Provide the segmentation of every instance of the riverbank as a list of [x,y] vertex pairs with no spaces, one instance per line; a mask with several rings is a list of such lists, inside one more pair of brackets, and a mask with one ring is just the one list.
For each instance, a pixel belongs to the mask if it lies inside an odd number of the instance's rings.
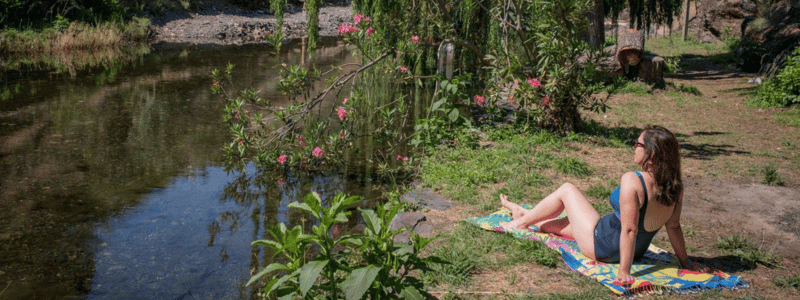
[[20,53],[34,55],[44,53],[58,53],[72,51],[91,51],[124,46],[146,41],[150,32],[150,21],[145,18],[134,18],[128,22],[121,25],[111,22],[106,22],[93,25],[77,22],[65,23],[60,27],[53,27],[40,30],[22,30],[10,29],[0,32],[0,53]]
[[[249,10],[231,6],[223,8],[210,7],[202,10],[190,12],[174,12],[150,18],[152,25],[150,29],[153,33],[151,41],[155,43],[161,42],[207,44],[232,44],[267,43],[267,37],[275,31],[277,22],[274,15],[265,10]],[[352,9],[350,5],[334,5],[326,4],[320,7],[319,18],[320,36],[338,36],[337,28],[344,23],[352,23]],[[307,28],[307,14],[299,7],[288,4],[284,18],[283,34],[286,40],[297,39],[305,36]]]

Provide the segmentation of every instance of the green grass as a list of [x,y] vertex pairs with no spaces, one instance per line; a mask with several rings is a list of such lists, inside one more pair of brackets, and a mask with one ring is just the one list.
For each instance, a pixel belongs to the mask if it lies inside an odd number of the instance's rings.
[[[605,186],[601,184],[595,184],[585,191],[585,195],[593,198],[601,200],[609,198],[613,191],[612,189]],[[617,185],[613,184],[611,184],[615,186]]]
[[718,238],[714,246],[726,253],[739,257],[742,260],[754,264],[758,263],[770,267],[780,266],[780,259],[773,253],[763,250],[749,241],[745,236],[734,235],[726,238]]
[[695,86],[691,85],[677,84],[670,82],[666,84],[670,86],[675,90],[675,91],[683,93],[687,93],[692,94],[697,96],[701,96],[703,95],[701,91]]
[[568,141],[579,139],[575,136],[561,137],[545,131],[530,133],[507,134],[496,130],[487,130],[486,135],[489,140],[495,142],[495,146],[487,148],[474,148],[467,145],[460,145],[454,148],[440,149],[430,155],[429,159],[424,160],[421,167],[421,175],[422,181],[439,191],[445,196],[474,205],[496,205],[495,199],[477,199],[477,189],[505,181],[507,190],[503,191],[513,198],[542,194],[540,189],[550,185],[550,179],[542,174],[546,169],[553,168],[557,165],[565,172],[577,174],[585,174],[589,167],[576,158],[560,158],[553,153],[570,150],[562,145]]
[[592,174],[590,167],[584,162],[578,158],[574,157],[566,157],[562,158],[558,158],[554,160],[555,169],[560,173],[567,175],[571,175],[580,177],[584,177]]
[[800,276],[795,275],[797,276],[789,277],[781,277],[777,278],[774,280],[774,284],[779,287],[788,288],[793,288],[797,290],[800,290]]
[[462,223],[451,232],[440,238],[442,242],[432,247],[433,254],[451,263],[449,264],[434,265],[426,276],[428,281],[443,283],[454,286],[466,286],[474,272],[481,269],[505,267],[530,261],[549,268],[555,268],[562,259],[558,251],[547,248],[543,243],[515,238],[512,235],[486,231],[469,224]]
[[800,106],[796,106],[780,114],[776,119],[778,121],[788,125],[796,127],[800,127]]
[[694,33],[691,33],[684,42],[679,32],[670,36],[653,38],[646,40],[645,49],[654,54],[664,57],[679,57],[683,55],[712,55],[727,52],[727,46],[723,43],[713,43],[715,44],[704,43],[697,40]]

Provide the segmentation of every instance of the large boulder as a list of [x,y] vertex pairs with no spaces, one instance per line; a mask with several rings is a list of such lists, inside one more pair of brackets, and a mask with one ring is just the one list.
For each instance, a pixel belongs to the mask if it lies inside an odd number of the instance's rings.
[[754,21],[749,25],[736,52],[737,56],[742,60],[740,66],[745,72],[758,72],[768,75],[774,74],[780,67],[785,60],[800,43],[800,1],[781,0],[771,5],[766,11],[761,13],[762,18]]
[[690,19],[689,26],[690,31],[695,32],[697,40],[708,43],[716,43],[727,37],[737,37],[742,35],[742,25],[745,20],[754,18],[758,12],[758,8],[755,2],[751,0],[711,0],[697,2],[697,13],[694,17]]

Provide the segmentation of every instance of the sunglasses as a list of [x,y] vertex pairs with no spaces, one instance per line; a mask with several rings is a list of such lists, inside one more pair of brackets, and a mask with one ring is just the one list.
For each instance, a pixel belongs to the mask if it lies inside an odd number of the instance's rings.
[[633,141],[632,143],[632,147],[634,150],[639,147],[645,148],[645,145],[644,144],[637,141]]

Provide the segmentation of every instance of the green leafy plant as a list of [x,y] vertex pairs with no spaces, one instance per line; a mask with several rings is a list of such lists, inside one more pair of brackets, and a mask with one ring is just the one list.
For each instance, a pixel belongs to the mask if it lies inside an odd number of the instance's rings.
[[787,58],[783,68],[776,76],[768,80],[758,88],[756,94],[750,101],[751,104],[761,107],[779,107],[788,106],[794,104],[800,104],[800,76],[800,47],[794,50],[792,55]]
[[[346,208],[363,200],[360,196],[347,197],[343,194],[336,195],[330,201],[330,207],[325,207],[318,193],[311,193],[306,196],[303,202],[293,202],[288,206],[306,212],[318,221],[309,234],[304,233],[300,225],[288,230],[282,222],[267,229],[273,239],[253,241],[253,246],[263,246],[273,249],[276,255],[283,255],[285,263],[276,262],[267,266],[249,280],[248,285],[252,284],[268,274],[277,272],[264,286],[265,295],[275,292],[280,299],[302,298],[359,299],[369,294],[373,300],[400,296],[406,299],[423,299],[421,281],[408,275],[413,270],[426,268],[428,264],[445,262],[434,256],[420,257],[419,253],[435,238],[424,238],[412,232],[411,245],[393,242],[394,237],[406,229],[391,229],[389,225],[394,216],[405,207],[397,202],[390,209],[378,204],[376,211],[359,209],[366,226],[364,234],[347,235],[335,238],[332,232],[334,224],[347,222],[350,213]],[[314,248],[319,253],[309,261],[306,255]],[[360,258],[354,261],[353,256]]]
[[680,67],[681,58],[679,57],[668,57],[664,59],[665,67],[665,73],[670,74],[672,74],[677,73],[681,71],[681,65]]
[[434,95],[434,100],[428,110],[427,117],[418,119],[415,128],[416,134],[410,143],[415,146],[421,145],[430,147],[438,145],[445,140],[451,140],[459,133],[454,129],[469,129],[461,126],[468,125],[469,121],[461,115],[458,109],[458,103],[464,99],[469,99],[469,96],[465,93],[465,89],[472,76],[468,73],[449,80],[442,80],[439,84],[439,88]]

